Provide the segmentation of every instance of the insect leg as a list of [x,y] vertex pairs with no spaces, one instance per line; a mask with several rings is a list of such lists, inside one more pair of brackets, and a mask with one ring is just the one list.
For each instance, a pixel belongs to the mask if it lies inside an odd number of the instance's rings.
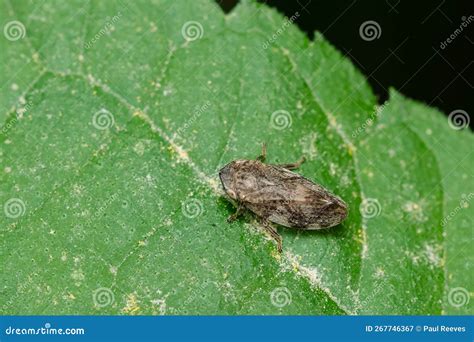
[[227,221],[230,223],[236,220],[243,212],[245,208],[242,204],[238,204],[238,206],[235,213],[231,215],[227,218]]
[[290,170],[298,169],[305,161],[305,157],[303,155],[298,161],[294,163],[282,164],[278,164],[277,166]]
[[262,150],[261,155],[256,158],[258,160],[262,162],[265,162],[266,158],[266,143],[262,143]]
[[277,230],[272,224],[271,222],[266,219],[262,219],[261,221],[264,228],[277,243],[277,249],[280,254],[282,251],[282,239]]

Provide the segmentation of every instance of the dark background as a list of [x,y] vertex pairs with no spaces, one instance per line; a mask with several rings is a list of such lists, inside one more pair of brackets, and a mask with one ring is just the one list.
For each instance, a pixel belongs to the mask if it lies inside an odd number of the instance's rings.
[[[461,109],[470,115],[470,128],[474,129],[474,79],[474,20],[469,24],[456,38],[442,50],[440,46],[461,24],[465,19],[474,14],[474,0],[335,0],[331,1],[311,0],[262,0],[261,2],[275,8],[281,13],[290,17],[297,11],[300,15],[295,23],[312,39],[316,30],[322,32],[327,39],[351,60],[364,73],[381,103],[388,98],[388,88],[392,86],[407,96],[438,108],[447,115],[454,110]],[[374,20],[381,26],[381,38],[371,41],[364,41],[359,35],[359,28],[362,23],[369,20]],[[239,0],[215,0],[227,13],[237,4]]]

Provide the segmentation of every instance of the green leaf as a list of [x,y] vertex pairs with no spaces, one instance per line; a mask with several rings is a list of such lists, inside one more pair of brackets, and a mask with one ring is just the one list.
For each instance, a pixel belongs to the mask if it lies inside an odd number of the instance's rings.
[[455,125],[462,126],[467,118],[464,114],[459,114],[458,120],[450,125],[445,116],[433,109],[406,98],[392,90],[391,95],[392,115],[382,116],[383,121],[390,125],[397,121],[404,121],[407,127],[422,140],[429,152],[436,160],[441,178],[440,182],[443,198],[443,216],[440,225],[443,229],[443,241],[444,257],[441,261],[444,269],[444,295],[442,305],[443,313],[452,314],[473,314],[473,301],[467,301],[466,293],[472,289],[472,274],[474,270],[474,258],[472,252],[472,235],[474,224],[473,219],[474,215],[473,206],[471,202],[474,196],[472,185],[473,152],[474,138],[468,130],[457,130]]
[[[447,224],[441,223],[466,191],[460,178],[471,184],[467,166],[472,164],[470,133],[449,131],[440,114],[395,94],[378,116],[376,100],[363,76],[319,34],[312,43],[295,27],[267,7],[244,1],[228,17],[211,1],[97,2],[62,2],[6,1],[1,4],[1,23],[17,21],[25,25],[25,38],[0,40],[2,85],[1,102],[3,124],[0,145],[1,261],[4,268],[0,298],[2,314],[428,314],[472,312],[471,303],[455,308],[447,298],[452,287],[473,288],[467,272],[472,269],[472,256],[467,249],[470,225],[466,209]],[[251,214],[229,225],[225,218],[235,210],[223,197],[217,174],[220,167],[237,158],[256,158],[262,142],[267,142],[269,163],[295,162],[303,153],[308,159],[299,172],[329,188],[349,204],[349,218],[339,226],[322,232],[297,232],[280,227],[285,249],[281,257]],[[434,115],[438,121],[432,135],[443,135],[443,146],[461,145],[454,158],[438,149],[423,128]],[[465,169],[452,171],[453,163],[462,162]],[[453,252],[460,249],[464,262],[457,259]]]

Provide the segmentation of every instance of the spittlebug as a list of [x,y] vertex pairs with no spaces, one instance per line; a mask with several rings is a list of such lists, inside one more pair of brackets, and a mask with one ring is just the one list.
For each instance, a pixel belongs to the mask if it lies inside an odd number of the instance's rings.
[[262,154],[255,160],[234,160],[223,167],[218,173],[225,192],[233,202],[237,203],[237,211],[229,217],[227,221],[231,222],[246,210],[249,210],[258,216],[267,232],[276,240],[279,252],[282,252],[282,239],[272,222],[286,227],[303,230],[317,230],[332,227],[339,224],[347,217],[348,209],[344,201],[321,186],[296,173],[290,171],[298,168],[304,161],[304,156],[297,163],[276,165],[265,164],[266,154],[266,145],[262,144]]

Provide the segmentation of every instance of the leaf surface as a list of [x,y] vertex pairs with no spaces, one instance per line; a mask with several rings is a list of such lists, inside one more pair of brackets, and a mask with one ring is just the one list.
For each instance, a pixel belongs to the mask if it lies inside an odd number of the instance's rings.
[[[5,215],[0,216],[2,243],[0,261],[4,267],[0,296],[3,314],[429,314],[469,312],[468,304],[454,309],[446,297],[453,285],[469,289],[473,284],[466,272],[472,269],[472,257],[462,236],[473,231],[466,210],[447,224],[441,224],[464,190],[458,178],[470,179],[472,136],[468,133],[448,132],[442,146],[455,142],[463,146],[451,160],[424,131],[425,121],[436,115],[436,132],[447,132],[439,113],[394,94],[378,115],[376,100],[363,76],[319,34],[311,43],[299,30],[267,7],[244,1],[227,17],[210,1],[195,1],[185,4],[174,1],[132,2],[4,2],[1,22],[22,21],[27,36],[17,41],[1,39],[2,115],[0,195]],[[308,159],[299,172],[329,189],[349,203],[349,218],[337,228],[316,232],[297,232],[280,227],[285,249],[280,257],[254,217],[249,214],[230,225],[225,218],[235,210],[222,196],[217,171],[230,160],[257,157],[262,142],[267,142],[269,163],[295,162],[303,153]],[[367,202],[376,204],[377,215],[368,214]],[[468,263],[449,256],[459,249]],[[462,162],[464,172],[453,165]],[[458,180],[448,176],[455,171]],[[185,30],[190,24],[195,32]]]

